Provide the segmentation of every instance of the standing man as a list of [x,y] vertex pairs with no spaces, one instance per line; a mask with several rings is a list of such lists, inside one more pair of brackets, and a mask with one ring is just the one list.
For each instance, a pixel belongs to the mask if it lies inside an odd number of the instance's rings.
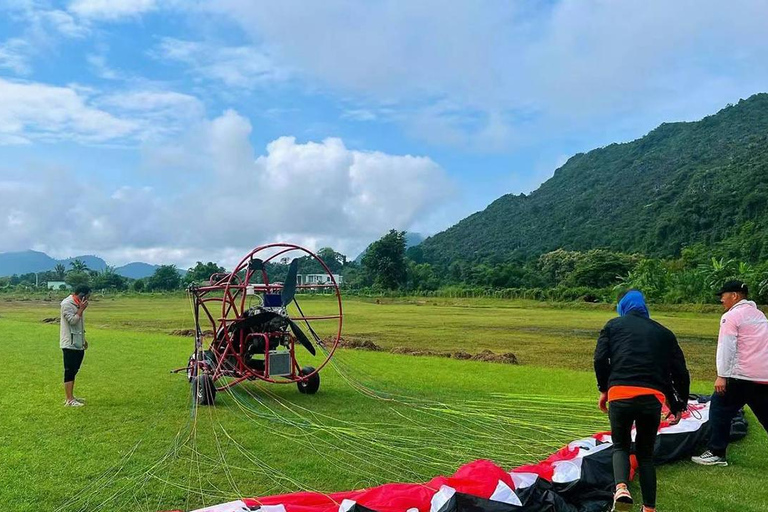
[[692,461],[698,464],[712,466],[727,466],[726,453],[729,440],[732,419],[744,405],[748,404],[763,426],[768,430],[768,321],[753,301],[748,300],[748,288],[742,281],[727,281],[717,294],[726,312],[721,317],[716,359],[717,377],[710,407],[710,437],[707,451],[699,456],[692,457]]
[[[632,427],[636,427],[635,450],[639,468],[639,476],[645,512],[655,512],[657,485],[653,454],[664,401],[668,404],[670,411],[667,417],[673,425],[678,423],[687,407],[690,379],[683,353],[674,334],[665,327],[651,319],[642,292],[630,290],[619,297],[617,309],[620,316],[609,321],[601,331],[594,355],[594,364],[600,395],[598,405],[601,410],[609,413],[613,446],[612,460],[615,484],[614,510],[630,510],[634,501],[628,489],[630,470],[630,454]],[[610,410],[605,406],[610,402]]]
[[84,284],[76,288],[73,293],[61,302],[60,335],[60,346],[63,352],[64,372],[64,386],[66,397],[65,406],[78,407],[85,405],[83,400],[75,397],[73,393],[75,377],[79,370],[84,356],[84,351],[89,347],[85,338],[84,317],[84,312],[87,307],[91,289]]

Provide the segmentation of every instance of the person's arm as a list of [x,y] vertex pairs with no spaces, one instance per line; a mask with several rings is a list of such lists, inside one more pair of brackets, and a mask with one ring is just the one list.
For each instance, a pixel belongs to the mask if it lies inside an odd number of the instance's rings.
[[85,310],[88,306],[88,300],[82,300],[79,305],[79,306],[73,303],[69,303],[62,306],[62,314],[64,318],[69,324],[73,326],[77,324],[82,318]]
[[687,409],[687,402],[690,391],[690,375],[688,370],[683,352],[674,334],[672,334],[672,346],[670,367],[673,389],[679,402],[675,404],[670,403],[670,410],[674,415]]
[[78,307],[73,303],[69,303],[62,306],[62,315],[65,320],[72,326],[74,326],[81,320],[84,309],[82,306]]
[[601,410],[606,411],[605,405],[607,401],[608,381],[610,374],[610,341],[609,326],[607,325],[602,329],[598,338],[594,356],[594,366],[597,382],[598,389],[600,394],[598,405]]
[[726,313],[722,317],[718,338],[716,362],[717,373],[718,377],[715,382],[715,391],[719,393],[724,393],[726,385],[726,379],[733,376],[733,372],[737,359],[737,346],[738,326],[736,321],[733,316]]

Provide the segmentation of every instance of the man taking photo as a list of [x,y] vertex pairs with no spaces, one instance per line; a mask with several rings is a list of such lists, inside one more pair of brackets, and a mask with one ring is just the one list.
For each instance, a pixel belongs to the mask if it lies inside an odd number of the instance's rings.
[[92,290],[87,286],[82,284],[76,288],[73,293],[61,302],[60,335],[60,347],[63,353],[64,371],[64,386],[66,398],[65,406],[78,407],[85,405],[83,400],[74,396],[74,387],[75,377],[79,370],[84,357],[84,351],[89,347],[85,337],[84,318],[84,312],[88,306],[88,299]]

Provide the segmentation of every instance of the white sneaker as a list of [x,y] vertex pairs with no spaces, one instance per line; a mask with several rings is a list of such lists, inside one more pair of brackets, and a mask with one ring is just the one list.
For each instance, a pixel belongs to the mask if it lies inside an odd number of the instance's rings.
[[81,407],[85,405],[84,403],[77,400],[78,399],[72,399],[74,400],[70,400],[66,401],[64,405],[68,407]]
[[702,465],[709,466],[727,466],[728,464],[725,457],[721,457],[713,454],[711,451],[708,450],[699,456],[695,456],[691,458],[692,462]]
[[620,512],[631,511],[634,501],[628,489],[622,486],[617,488],[614,495],[614,503],[612,508],[612,512]]

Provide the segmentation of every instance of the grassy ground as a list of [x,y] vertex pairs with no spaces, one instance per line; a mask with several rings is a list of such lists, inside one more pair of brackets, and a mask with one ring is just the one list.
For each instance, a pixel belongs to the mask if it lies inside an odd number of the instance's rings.
[[[612,312],[604,307],[571,309],[527,302],[482,300],[376,301],[346,300],[344,336],[371,340],[385,348],[400,346],[446,350],[516,352],[523,365],[515,366],[345,350],[333,359],[337,367],[323,371],[321,392],[313,396],[300,395],[293,386],[247,384],[219,397],[215,408],[192,409],[186,379],[168,371],[185,363],[192,346],[191,339],[167,335],[171,330],[191,327],[189,303],[178,297],[95,299],[87,313],[89,348],[76,390],[88,399],[87,407],[76,410],[61,407],[58,325],[41,323],[44,318],[58,316],[58,301],[0,302],[0,341],[6,361],[0,384],[0,501],[6,510],[151,510],[200,507],[242,496],[263,495],[300,489],[341,490],[398,480],[420,481],[440,473],[452,473],[461,463],[487,456],[505,467],[536,461],[573,439],[607,428],[607,419],[594,409],[594,381],[590,368],[595,336]],[[685,462],[660,469],[660,508],[679,511],[763,510],[768,498],[762,476],[768,467],[765,434],[753,420],[749,436],[730,450],[731,468],[704,469]],[[678,334],[694,375],[694,391],[710,390],[718,314],[667,312],[653,315]],[[322,299],[304,301],[311,314],[330,311],[331,303]],[[400,396],[393,400],[381,400],[381,391]]]

